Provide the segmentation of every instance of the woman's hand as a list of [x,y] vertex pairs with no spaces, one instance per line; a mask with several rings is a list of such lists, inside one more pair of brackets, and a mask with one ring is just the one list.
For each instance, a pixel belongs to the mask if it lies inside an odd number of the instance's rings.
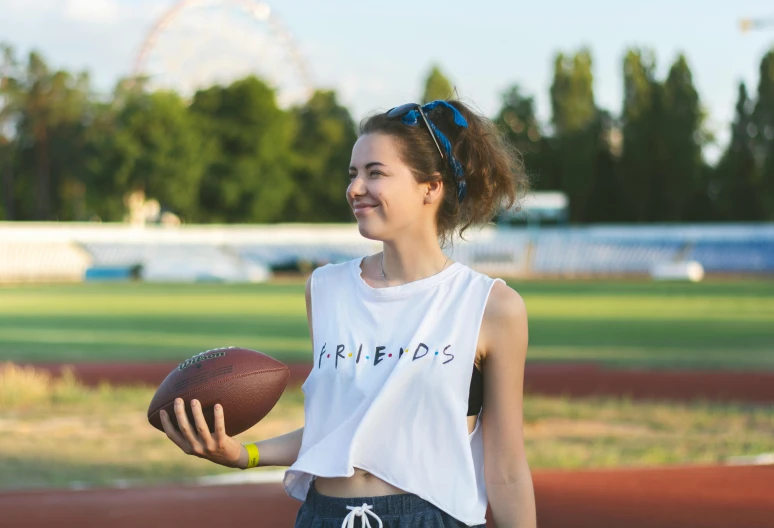
[[167,437],[187,454],[197,456],[227,467],[245,469],[248,464],[248,453],[241,443],[226,434],[225,430],[223,410],[221,404],[216,404],[214,410],[214,434],[210,433],[209,428],[202,413],[200,403],[196,399],[191,400],[191,408],[195,423],[195,427],[191,426],[185,411],[184,401],[180,398],[176,398],[174,405],[175,414],[180,430],[176,429],[165,411],[160,412],[161,422]]

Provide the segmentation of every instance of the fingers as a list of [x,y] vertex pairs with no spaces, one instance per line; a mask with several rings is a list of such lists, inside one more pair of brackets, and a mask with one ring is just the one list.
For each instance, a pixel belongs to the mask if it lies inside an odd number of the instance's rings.
[[223,408],[220,404],[216,404],[214,408],[214,428],[215,440],[220,444],[227,436],[225,429],[225,424]]
[[213,451],[215,447],[215,444],[210,434],[209,428],[203,415],[200,402],[194,398],[191,402],[191,407],[197,432],[203,446],[209,451]]
[[196,399],[191,400],[191,413],[193,417],[194,426],[192,426],[185,410],[185,404],[181,398],[177,398],[174,403],[174,410],[178,425],[178,429],[173,425],[170,417],[163,409],[160,413],[163,428],[168,438],[186,453],[218,463],[227,467],[241,467],[247,464],[246,458],[247,452],[239,441],[233,438],[229,437],[225,429],[225,422],[223,408],[219,403],[214,406],[214,436],[210,431],[202,410],[201,403]]
[[160,412],[160,417],[163,429],[169,439],[179,447],[185,451],[186,449],[186,441],[172,423],[166,411],[162,410]]
[[178,427],[188,445],[188,449],[183,448],[186,453],[201,456],[204,451],[202,443],[196,434],[191,425],[186,414],[184,402],[181,398],[176,398],[174,405],[174,409],[178,424]]

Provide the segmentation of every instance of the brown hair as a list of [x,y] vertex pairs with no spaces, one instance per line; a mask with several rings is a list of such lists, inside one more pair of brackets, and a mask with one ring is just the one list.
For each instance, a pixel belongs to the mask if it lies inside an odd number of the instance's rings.
[[493,217],[503,209],[509,209],[528,191],[529,183],[521,156],[491,120],[478,114],[459,100],[447,100],[467,119],[468,127],[461,127],[455,124],[452,110],[439,105],[425,114],[450,141],[453,155],[462,165],[467,186],[467,193],[462,202],[458,202],[456,178],[447,160],[440,157],[438,150],[423,121],[419,120],[418,126],[410,126],[403,123],[400,118],[388,118],[385,112],[365,118],[360,125],[360,135],[372,133],[383,133],[394,138],[401,158],[412,170],[417,183],[433,181],[433,173],[441,173],[444,184],[444,197],[436,218],[436,226],[442,247],[451,239],[458,228],[460,237],[469,227],[489,224]]

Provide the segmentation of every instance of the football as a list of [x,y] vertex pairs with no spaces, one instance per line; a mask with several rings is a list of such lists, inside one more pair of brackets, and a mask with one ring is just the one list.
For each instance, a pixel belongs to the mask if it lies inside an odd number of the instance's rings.
[[189,402],[196,398],[201,404],[202,411],[211,432],[214,432],[214,405],[220,403],[223,409],[226,432],[229,436],[234,436],[250,428],[266,416],[278,401],[286,386],[289,376],[289,367],[262,352],[236,347],[228,347],[205,351],[185,360],[170,372],[159,386],[150,403],[147,414],[150,424],[163,432],[160,416],[161,409],[166,411],[173,424],[178,427],[174,406],[175,399],[179,397],[184,400],[189,422],[195,428],[195,424]]

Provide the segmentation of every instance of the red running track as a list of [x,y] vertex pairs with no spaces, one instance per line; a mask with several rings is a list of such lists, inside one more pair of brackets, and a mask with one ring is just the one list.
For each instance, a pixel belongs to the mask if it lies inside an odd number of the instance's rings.
[[[672,370],[635,370],[613,369],[586,363],[541,364],[528,362],[525,368],[525,392],[546,395],[565,395],[573,397],[597,395],[629,395],[634,399],[658,399],[684,401],[699,398],[716,401],[732,401],[763,403],[774,403],[774,372],[699,370],[684,371]],[[100,362],[73,364],[76,376],[86,384],[94,385],[103,380],[115,384],[147,384],[156,387],[177,364],[173,363],[134,363]],[[311,368],[310,364],[290,364],[290,384],[301,384],[306,378]],[[62,363],[40,363],[31,365],[57,374],[61,371]]]
[[[638,528],[764,528],[774,526],[774,466],[708,467],[707,466],[581,471],[533,471],[539,528],[586,528],[615,527]],[[300,502],[288,497],[280,484],[254,484],[221,486],[86,490],[82,491],[25,491],[0,494],[0,527],[71,527],[147,528],[158,527],[292,527]],[[488,515],[488,526],[495,526]]]

